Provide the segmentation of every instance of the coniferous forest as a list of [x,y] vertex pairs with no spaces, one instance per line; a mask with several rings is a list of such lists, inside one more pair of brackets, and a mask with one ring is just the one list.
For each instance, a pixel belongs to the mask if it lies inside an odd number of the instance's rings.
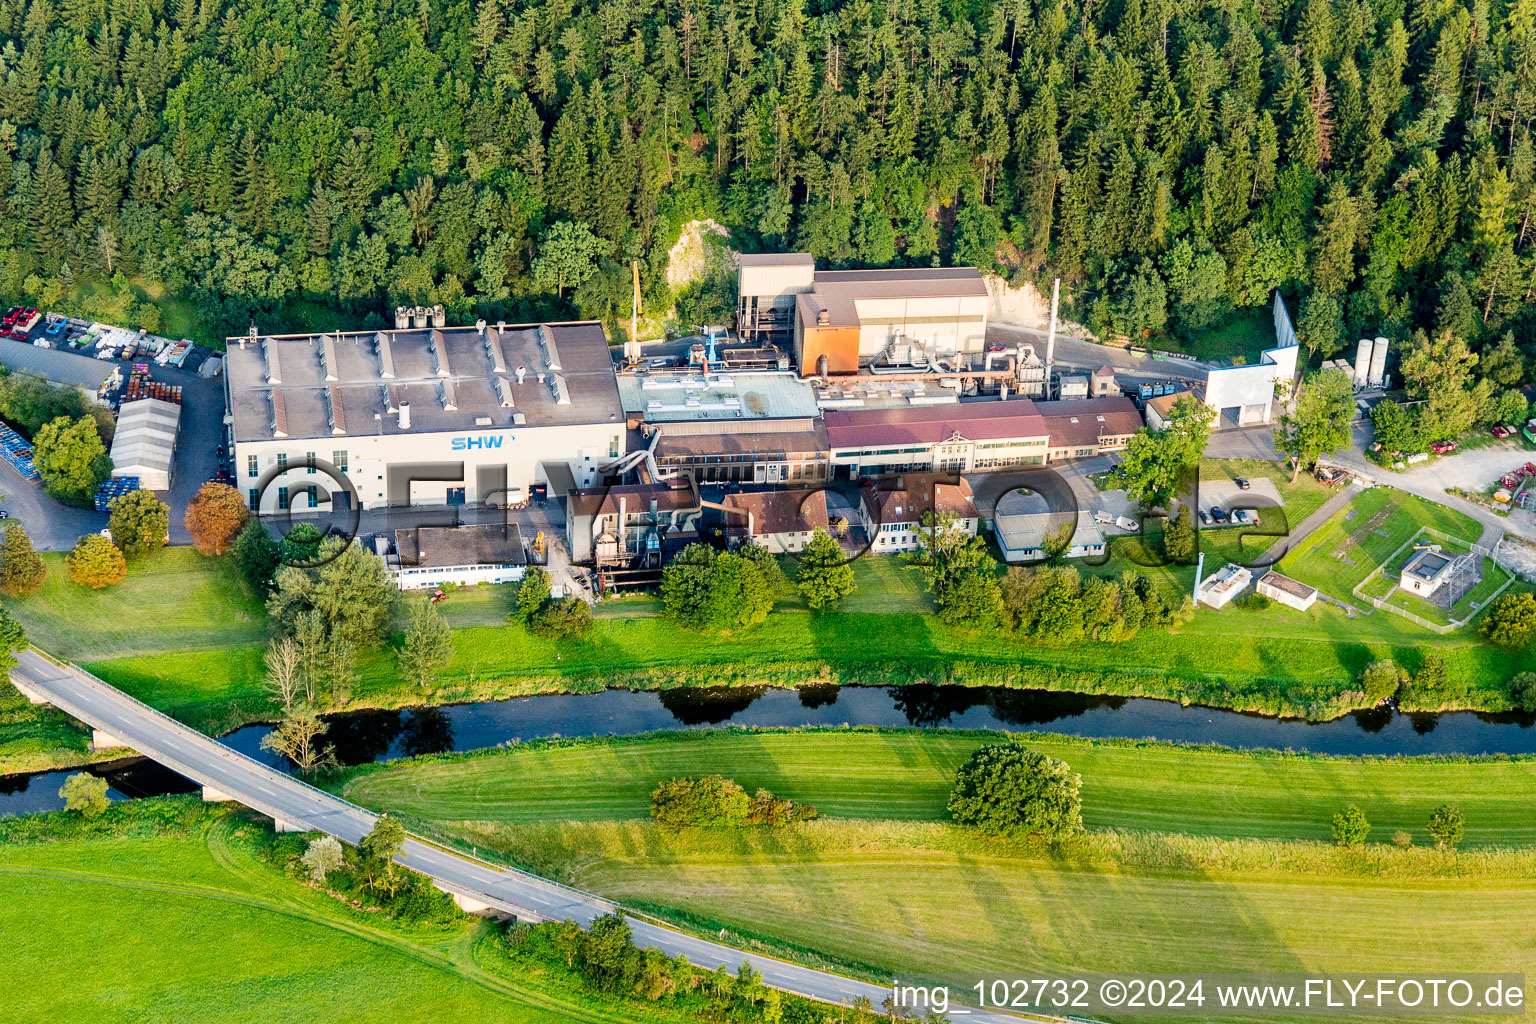
[[332,324],[378,322],[395,303],[443,302],[455,318],[574,314],[628,318],[631,260],[639,260],[647,305],[670,305],[665,257],[685,220],[714,216],[748,249],[807,249],[830,266],[977,264],[1017,282],[1062,276],[1074,315],[1105,333],[1186,339],[1285,291],[1307,345],[1326,354],[1359,336],[1448,328],[1475,347],[1536,341],[1536,153],[1536,0],[563,0],[0,0],[0,285],[10,299],[67,300],[86,282],[145,282],[191,300],[210,335],[301,317]]

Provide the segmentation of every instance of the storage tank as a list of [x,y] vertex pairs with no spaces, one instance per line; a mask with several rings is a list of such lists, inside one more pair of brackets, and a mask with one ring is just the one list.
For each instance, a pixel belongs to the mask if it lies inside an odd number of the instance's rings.
[[1369,367],[1371,359],[1373,346],[1371,339],[1363,338],[1359,340],[1354,367],[1353,379],[1356,387],[1363,388],[1367,386],[1369,377]]
[[407,306],[397,306],[395,312],[395,330],[405,330],[409,325],[410,312]]
[[1385,337],[1377,337],[1374,342],[1369,371],[1369,383],[1373,388],[1382,386],[1385,375],[1385,367],[1389,340]]

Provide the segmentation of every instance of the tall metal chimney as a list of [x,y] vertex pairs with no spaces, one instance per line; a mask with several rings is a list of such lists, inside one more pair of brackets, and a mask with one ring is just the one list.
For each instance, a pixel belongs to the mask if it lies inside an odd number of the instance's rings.
[[410,414],[410,404],[407,402],[401,402],[398,409],[398,425],[401,430],[409,430],[411,425]]

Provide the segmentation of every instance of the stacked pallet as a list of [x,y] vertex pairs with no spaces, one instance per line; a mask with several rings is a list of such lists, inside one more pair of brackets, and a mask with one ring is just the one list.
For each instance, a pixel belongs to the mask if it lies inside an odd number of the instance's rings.
[[103,483],[94,498],[94,506],[97,511],[110,511],[110,504],[116,498],[140,489],[140,481],[138,476],[125,476],[121,477],[112,477]]
[[8,425],[0,423],[0,456],[27,479],[36,480],[40,475],[32,460],[32,446]]

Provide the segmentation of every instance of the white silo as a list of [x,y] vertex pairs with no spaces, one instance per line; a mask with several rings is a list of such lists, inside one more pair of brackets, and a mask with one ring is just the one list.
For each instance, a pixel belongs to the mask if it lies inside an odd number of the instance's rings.
[[1363,388],[1367,386],[1372,355],[1372,340],[1367,338],[1361,338],[1358,343],[1357,353],[1354,364],[1353,381],[1357,388]]
[[1373,388],[1382,386],[1385,375],[1385,367],[1389,340],[1385,337],[1377,337],[1374,342],[1371,359],[1369,374],[1369,383]]

